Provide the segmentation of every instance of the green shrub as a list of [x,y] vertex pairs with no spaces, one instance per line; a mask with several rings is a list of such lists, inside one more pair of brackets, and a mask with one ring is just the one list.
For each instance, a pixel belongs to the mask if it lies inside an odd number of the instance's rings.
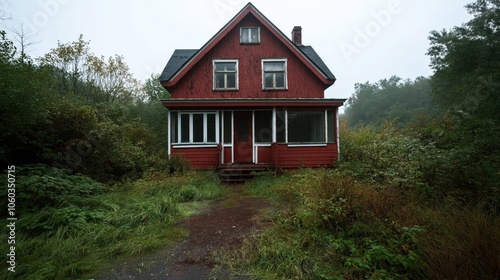
[[99,183],[84,175],[79,174],[75,175],[70,175],[67,171],[39,164],[35,165],[21,166],[17,168],[17,183],[16,187],[17,197],[17,207],[21,213],[29,212],[33,213],[47,207],[54,207],[61,204],[66,198],[73,197],[77,197],[81,198],[88,197],[105,193],[107,187]]
[[420,169],[421,160],[426,148],[417,140],[403,134],[390,123],[387,123],[379,132],[377,129],[368,127],[361,127],[356,130],[352,130],[344,125],[342,126],[341,141],[342,145],[341,152],[341,163],[340,168],[346,173],[357,178],[373,183],[388,184],[399,186],[415,186],[421,184],[422,178],[422,173]]
[[171,154],[168,160],[168,164],[169,172],[172,174],[179,173],[181,174],[185,172],[193,170],[193,169],[189,161],[181,154],[177,154],[173,153],[175,154]]
[[[260,235],[253,237],[245,243],[243,248],[234,252],[226,252],[221,256],[230,264],[251,274],[258,275],[257,279],[344,279],[385,278],[404,279],[421,276],[424,272],[416,240],[424,232],[421,227],[415,224],[417,210],[412,209],[402,210],[409,205],[409,200],[392,188],[382,188],[356,182],[352,177],[334,170],[320,169],[315,170],[307,169],[291,173],[274,179],[270,176],[262,176],[269,181],[265,182],[258,178],[256,183],[249,183],[250,187],[261,188],[267,185],[268,191],[257,190],[266,195],[274,193],[279,209],[273,219],[275,225]],[[236,259],[238,264],[229,259]]]

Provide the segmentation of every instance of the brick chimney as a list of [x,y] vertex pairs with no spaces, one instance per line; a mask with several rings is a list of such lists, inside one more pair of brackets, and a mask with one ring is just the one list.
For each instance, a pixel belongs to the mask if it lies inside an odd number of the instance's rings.
[[302,27],[300,26],[295,26],[292,31],[292,41],[297,45],[302,45]]

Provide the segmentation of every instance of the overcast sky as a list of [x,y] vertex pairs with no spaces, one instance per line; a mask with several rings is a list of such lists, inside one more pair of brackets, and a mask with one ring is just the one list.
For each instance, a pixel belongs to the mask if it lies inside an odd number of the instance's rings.
[[[474,0],[307,0],[253,0],[253,4],[286,35],[290,36],[293,26],[302,26],[302,44],[313,46],[337,78],[337,82],[325,92],[327,98],[348,98],[354,91],[354,83],[375,82],[393,75],[413,79],[419,76],[430,76],[429,59],[426,53],[429,46],[428,36],[431,31],[460,25],[472,18],[463,7]],[[85,40],[89,40],[92,53],[107,57],[117,54],[122,55],[137,79],[144,80],[152,73],[160,73],[175,49],[196,49],[202,46],[240,10],[249,2],[240,0],[99,0],[0,0],[1,8],[10,19],[4,20],[2,29],[11,28],[21,29],[21,23],[28,32],[36,33],[32,41],[41,41],[29,49],[29,54],[35,58],[41,56],[57,46],[57,42],[65,43],[75,41],[81,33]]]

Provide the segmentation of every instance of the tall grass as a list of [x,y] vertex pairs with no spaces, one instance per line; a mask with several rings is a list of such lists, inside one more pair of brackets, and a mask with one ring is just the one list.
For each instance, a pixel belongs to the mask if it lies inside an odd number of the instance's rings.
[[458,208],[456,204],[446,203],[433,205],[421,200],[416,190],[382,186],[355,180],[344,173],[333,170],[318,169],[293,172],[277,178],[267,175],[250,183],[249,187],[253,192],[273,198],[280,209],[273,218],[274,226],[246,240],[242,249],[234,251],[223,251],[219,256],[223,262],[239,272],[252,275],[257,279],[489,279],[498,279],[500,266],[500,218],[492,214],[488,214],[481,208]]
[[433,279],[500,279],[500,216],[487,214],[480,207],[468,208],[459,208],[447,205],[436,209],[428,209],[428,215],[427,234],[421,236],[418,241],[422,252],[422,257],[425,261],[429,277]]
[[[179,208],[183,203],[199,200],[212,199],[222,194],[223,190],[214,174],[207,172],[190,172],[182,175],[170,176],[156,174],[142,180],[130,181],[114,186],[108,191],[84,196],[58,192],[52,203],[44,207],[40,205],[31,211],[24,208],[17,224],[16,246],[17,264],[15,273],[7,273],[6,268],[1,272],[9,279],[68,279],[89,278],[113,260],[137,256],[166,245],[188,234],[173,224],[183,215]],[[1,251],[6,252],[6,241],[1,244]],[[1,231],[1,239],[6,240],[5,231]],[[18,182],[34,180],[21,177]],[[77,193],[84,193],[79,188]],[[61,189],[54,185],[53,189]],[[22,192],[25,187],[20,186]]]

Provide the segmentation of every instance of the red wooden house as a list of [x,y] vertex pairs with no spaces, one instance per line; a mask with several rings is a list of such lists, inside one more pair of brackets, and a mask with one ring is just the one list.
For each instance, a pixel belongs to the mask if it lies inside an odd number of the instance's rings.
[[249,3],[200,49],[175,49],[160,77],[161,84],[171,93],[171,98],[162,102],[169,111],[169,154],[183,154],[195,168],[210,169],[229,165],[244,164],[262,165],[285,168],[332,166],[338,158],[338,109],[346,99],[324,99],[324,90],[335,83],[335,77],[312,47],[301,44],[301,27],[293,27],[291,41],[253,5]]

